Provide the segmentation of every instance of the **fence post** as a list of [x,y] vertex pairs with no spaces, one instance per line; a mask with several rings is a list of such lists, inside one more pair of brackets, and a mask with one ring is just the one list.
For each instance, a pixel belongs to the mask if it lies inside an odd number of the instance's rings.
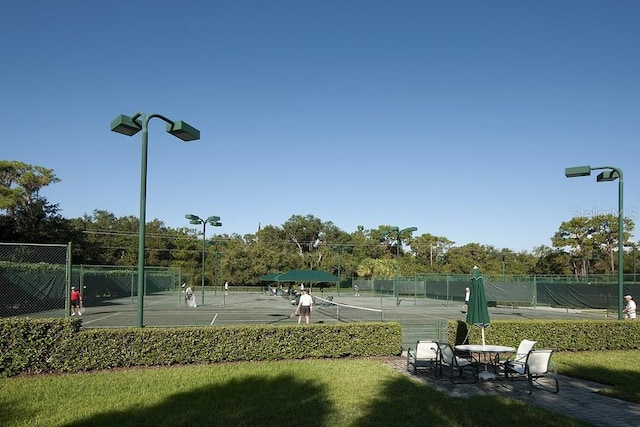
[[67,249],[66,279],[65,302],[65,317],[69,316],[71,308],[70,307],[70,295],[73,275],[72,274],[72,242],[68,242]]

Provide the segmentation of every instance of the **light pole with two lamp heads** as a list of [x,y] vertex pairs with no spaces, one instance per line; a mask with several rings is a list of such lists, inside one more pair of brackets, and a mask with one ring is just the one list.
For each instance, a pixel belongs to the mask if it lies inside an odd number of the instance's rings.
[[590,176],[592,170],[604,170],[600,173],[596,177],[597,182],[606,182],[618,180],[618,320],[623,320],[623,277],[624,255],[624,228],[623,191],[623,171],[619,168],[608,166],[593,167],[589,166],[580,166],[576,167],[570,167],[565,169],[565,176],[569,178],[586,176]]
[[147,115],[140,112],[131,117],[124,115],[117,116],[111,123],[111,131],[128,136],[132,136],[142,130],[142,137],[141,176],[140,183],[140,207],[138,241],[138,269],[137,278],[138,314],[137,319],[138,327],[143,327],[144,293],[145,238],[146,216],[147,159],[148,151],[148,123],[153,118],[158,118],[167,123],[166,130],[167,132],[183,141],[188,142],[200,139],[200,131],[193,127],[182,121],[173,121],[159,114],[151,114]]
[[191,214],[186,214],[185,218],[189,220],[191,224],[203,224],[203,235],[202,256],[201,261],[202,265],[201,276],[201,292],[202,304],[204,307],[205,271],[205,265],[206,243],[206,227],[207,223],[213,226],[222,226],[222,222],[219,222],[220,218],[219,216],[211,216],[205,219],[203,219],[195,215]]
[[395,232],[397,237],[396,256],[395,265],[396,275],[395,273],[396,278],[395,282],[394,290],[396,298],[396,305],[400,304],[398,289],[399,263],[399,259],[398,258],[400,253],[401,245],[401,235],[407,233],[411,233],[417,231],[417,227],[411,227],[405,228],[400,230],[398,226],[391,226],[389,229],[390,232]]

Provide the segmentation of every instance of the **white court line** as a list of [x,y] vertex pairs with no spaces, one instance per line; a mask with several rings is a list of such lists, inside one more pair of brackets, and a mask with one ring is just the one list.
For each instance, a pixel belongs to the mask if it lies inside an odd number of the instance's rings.
[[105,316],[88,321],[83,321],[83,324],[89,324],[98,321],[102,320],[122,314],[119,312],[106,316]]
[[210,324],[211,325],[213,325],[218,315],[218,313],[216,313],[213,319]]

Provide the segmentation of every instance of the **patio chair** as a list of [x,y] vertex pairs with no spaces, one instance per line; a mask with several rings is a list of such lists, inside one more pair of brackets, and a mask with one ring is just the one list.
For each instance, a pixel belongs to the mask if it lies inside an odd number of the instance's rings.
[[438,342],[438,355],[436,371],[436,375],[442,375],[443,368],[449,369],[450,379],[453,384],[454,380],[454,373],[458,373],[459,377],[462,377],[465,371],[470,371],[473,375],[473,382],[478,382],[478,361],[472,356],[468,356],[464,357],[457,355],[452,346],[448,343]]
[[559,385],[556,366],[551,357],[554,350],[548,349],[542,349],[538,350],[531,350],[527,356],[524,365],[516,364],[509,362],[505,362],[505,376],[508,380],[510,374],[514,377],[523,376],[527,378],[529,394],[532,394],[534,388],[547,389],[551,387],[543,385],[539,380],[548,376],[553,380],[554,388],[550,389],[556,394],[559,390]]
[[417,374],[417,370],[420,368],[435,368],[437,364],[438,352],[438,342],[427,340],[418,340],[415,349],[409,348],[407,352],[407,370],[410,371],[412,370],[414,375]]
[[530,351],[534,349],[536,342],[531,340],[523,339],[518,346],[515,353],[503,360],[499,360],[498,357],[500,355],[496,355],[496,361],[495,366],[500,366],[504,368],[505,363],[509,362],[511,365],[523,367],[526,361],[526,359]]

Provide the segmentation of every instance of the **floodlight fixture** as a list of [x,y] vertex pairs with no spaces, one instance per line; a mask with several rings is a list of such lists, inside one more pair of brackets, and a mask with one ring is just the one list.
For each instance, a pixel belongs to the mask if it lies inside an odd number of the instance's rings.
[[205,219],[193,214],[186,214],[185,217],[186,219],[190,220],[190,224],[195,224],[193,225],[202,224],[203,226],[202,238],[203,240],[201,262],[202,263],[201,270],[201,296],[202,300],[201,303],[204,307],[204,300],[205,294],[204,290],[205,286],[205,270],[206,248],[206,225],[209,224],[213,226],[222,226],[222,222],[219,222],[220,218],[219,216],[210,216]]
[[127,136],[133,136],[142,130],[142,147],[141,168],[140,191],[140,207],[138,241],[138,275],[137,280],[138,289],[137,293],[138,303],[138,326],[143,328],[144,294],[144,278],[145,244],[146,218],[146,203],[148,140],[148,123],[153,118],[159,118],[168,124],[167,131],[178,138],[184,141],[192,141],[200,138],[200,132],[191,126],[181,121],[173,121],[159,114],[146,114],[139,112],[133,116],[119,115],[111,121],[110,130]]
[[[410,227],[402,229],[396,226],[389,227],[390,232],[395,232],[397,241],[396,247],[395,266],[394,292],[396,299],[396,305],[399,305],[400,303],[398,288],[399,264],[399,258],[401,246],[402,245],[401,238],[402,233],[410,233],[417,230],[417,227]],[[386,235],[391,234],[389,233],[385,233]]]
[[579,166],[577,167],[573,167],[565,168],[565,175],[567,178],[578,177],[586,176],[590,176],[592,168],[589,166]]
[[176,121],[172,123],[167,123],[166,129],[168,133],[169,133],[186,142],[192,141],[200,139],[200,131],[183,121]]
[[111,131],[122,134],[128,136],[132,136],[142,130],[142,126],[140,122],[136,120],[134,121],[131,117],[124,115],[118,115],[111,123]]
[[621,169],[616,167],[606,166],[593,167],[587,166],[581,166],[577,167],[570,167],[565,169],[565,176],[569,178],[586,176],[590,176],[592,170],[604,170],[596,176],[597,182],[609,182],[618,179],[618,320],[622,320],[623,316],[623,296],[624,292],[623,288],[624,280],[623,274],[624,262],[624,220],[623,197],[623,173]]
[[614,181],[619,178],[616,172],[616,171],[611,170],[607,170],[598,174],[596,178],[597,182],[607,182]]

